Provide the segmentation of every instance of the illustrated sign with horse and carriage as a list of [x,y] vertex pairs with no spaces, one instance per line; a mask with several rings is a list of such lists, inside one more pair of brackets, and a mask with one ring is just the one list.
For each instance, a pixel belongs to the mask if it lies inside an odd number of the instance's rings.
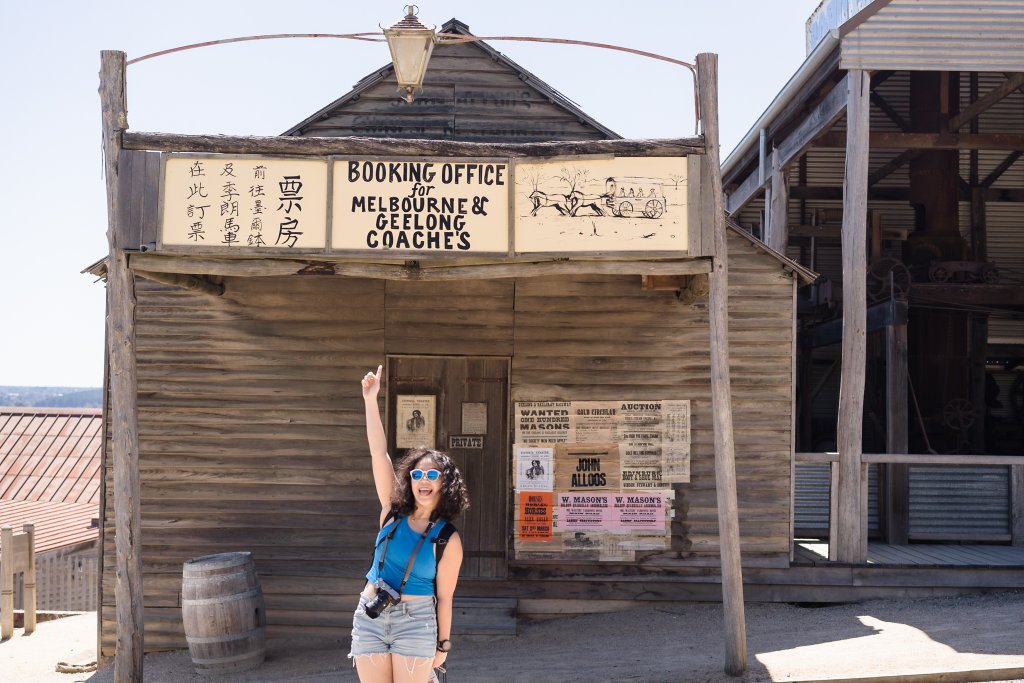
[[685,158],[650,157],[646,158],[617,158],[517,163],[515,175],[515,252],[599,251],[604,252],[639,251],[678,251],[687,249],[688,195],[687,162]]

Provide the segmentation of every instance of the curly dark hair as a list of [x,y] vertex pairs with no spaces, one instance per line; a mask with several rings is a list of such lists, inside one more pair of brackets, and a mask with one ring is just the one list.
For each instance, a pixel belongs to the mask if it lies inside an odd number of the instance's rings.
[[451,520],[470,507],[467,489],[463,476],[451,457],[441,451],[420,447],[410,450],[396,465],[396,477],[391,499],[391,509],[394,513],[408,516],[415,510],[416,504],[412,490],[410,472],[421,459],[428,458],[432,460],[440,471],[442,484],[438,504],[432,513],[431,520],[442,519]]

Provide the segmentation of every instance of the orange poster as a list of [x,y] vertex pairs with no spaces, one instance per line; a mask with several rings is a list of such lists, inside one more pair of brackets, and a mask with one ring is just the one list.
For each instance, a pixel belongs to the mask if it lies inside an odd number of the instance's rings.
[[553,493],[549,491],[528,491],[519,493],[519,511],[518,540],[522,542],[552,542],[553,502]]

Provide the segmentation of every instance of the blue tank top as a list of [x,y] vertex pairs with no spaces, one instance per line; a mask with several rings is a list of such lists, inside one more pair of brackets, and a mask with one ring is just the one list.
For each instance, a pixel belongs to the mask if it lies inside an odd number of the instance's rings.
[[[388,543],[381,578],[395,590],[399,589],[406,570],[410,554],[422,534],[411,529],[408,524],[407,518],[403,516],[400,520],[392,520],[381,529],[376,538],[376,545],[372,565],[365,579],[374,583],[378,577],[377,570],[384,544],[384,537],[398,524],[395,534]],[[434,524],[420,547],[411,573],[402,593],[409,595],[434,595],[435,591],[434,583],[436,575],[435,545],[434,541],[446,523],[443,519]]]

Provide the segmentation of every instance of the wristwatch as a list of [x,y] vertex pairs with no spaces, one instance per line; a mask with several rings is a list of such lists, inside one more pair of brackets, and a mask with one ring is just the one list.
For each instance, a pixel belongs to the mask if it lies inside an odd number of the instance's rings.
[[437,642],[437,651],[447,653],[451,651],[452,647],[452,642],[448,639],[444,639]]

